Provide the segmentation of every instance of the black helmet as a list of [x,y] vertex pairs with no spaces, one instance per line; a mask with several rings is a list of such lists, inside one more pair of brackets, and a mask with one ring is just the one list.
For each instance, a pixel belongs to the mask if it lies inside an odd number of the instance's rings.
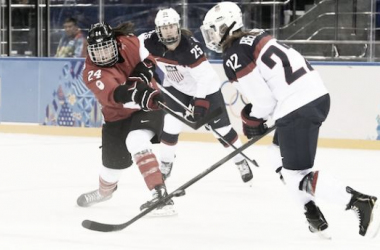
[[102,22],[91,25],[87,38],[88,45],[87,49],[91,60],[96,65],[105,67],[114,65],[118,60],[118,51],[117,44],[114,33],[112,29],[108,24]]

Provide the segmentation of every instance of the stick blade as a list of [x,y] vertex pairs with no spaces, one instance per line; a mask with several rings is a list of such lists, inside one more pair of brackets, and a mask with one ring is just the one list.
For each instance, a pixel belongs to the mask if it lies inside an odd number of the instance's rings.
[[124,224],[113,225],[111,224],[105,224],[89,220],[85,220],[82,222],[82,226],[87,229],[94,231],[103,232],[110,232],[119,231],[123,229],[124,228]]

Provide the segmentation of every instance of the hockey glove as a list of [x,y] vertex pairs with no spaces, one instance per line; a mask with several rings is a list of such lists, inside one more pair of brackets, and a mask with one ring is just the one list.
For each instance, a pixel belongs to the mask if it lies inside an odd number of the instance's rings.
[[268,128],[266,124],[265,125],[266,120],[256,118],[249,115],[251,111],[252,105],[253,104],[247,104],[243,109],[241,112],[241,115],[243,123],[243,130],[245,137],[246,135],[249,140],[255,136],[261,135],[265,133]]
[[194,98],[191,102],[192,106],[194,107],[193,112],[193,117],[194,121],[198,121],[199,120],[205,116],[209,108],[210,104],[208,100],[207,99],[199,98]]
[[155,67],[153,63],[149,60],[147,59],[143,61],[145,62],[141,62],[136,65],[133,71],[129,77],[129,83],[132,81],[144,82],[145,84],[150,85],[151,80],[154,74]]
[[164,99],[161,93],[157,90],[150,87],[144,83],[132,77],[133,78],[128,78],[127,84],[123,85],[119,85],[114,92],[113,97],[116,103],[120,103],[124,104],[130,102],[134,102],[140,105],[143,110],[147,111],[156,110],[160,108],[158,102],[164,102]]
[[143,83],[137,83],[136,81],[135,86],[128,90],[133,92],[132,93],[131,98],[135,103],[139,104],[144,111],[149,111],[156,110],[160,109],[158,101],[164,103],[164,99],[162,95],[159,91],[149,87],[149,86]]

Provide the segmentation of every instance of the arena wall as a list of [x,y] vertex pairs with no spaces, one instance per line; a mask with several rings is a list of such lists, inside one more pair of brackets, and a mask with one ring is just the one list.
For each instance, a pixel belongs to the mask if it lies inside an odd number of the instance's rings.
[[[81,71],[83,67],[83,59],[29,58],[0,58],[0,132],[13,133],[27,133],[53,135],[86,136],[100,136],[101,118],[100,107],[92,94],[83,84]],[[320,146],[346,148],[380,149],[380,78],[379,63],[330,63],[312,62],[313,67],[319,71],[331,95],[331,108],[330,113],[320,132]],[[238,133],[242,134],[239,113],[245,102],[243,98],[225,78],[221,61],[212,61],[213,66],[220,76],[221,85],[232,124]],[[180,140],[215,141],[214,137],[203,128],[195,131],[185,125]],[[272,137],[268,136],[261,143],[269,143]]]

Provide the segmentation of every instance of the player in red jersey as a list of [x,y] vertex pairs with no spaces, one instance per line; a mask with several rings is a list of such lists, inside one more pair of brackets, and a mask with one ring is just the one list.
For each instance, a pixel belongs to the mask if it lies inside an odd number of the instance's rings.
[[[133,24],[129,22],[120,25],[113,30],[107,23],[98,23],[91,26],[87,39],[88,43],[88,53],[83,72],[83,79],[86,85],[95,95],[102,107],[104,122],[102,129],[102,164],[99,175],[99,189],[81,195],[77,201],[78,206],[86,207],[110,199],[117,188],[117,184],[121,176],[122,170],[131,166],[135,162],[139,169],[149,190],[153,193],[153,200],[142,205],[140,209],[145,209],[153,202],[167,195],[166,187],[159,169],[159,163],[152,149],[152,143],[158,143],[162,132],[163,122],[163,111],[159,109],[158,102],[163,100],[155,84],[154,75],[155,62],[146,49],[133,34]],[[159,206],[153,213],[160,215],[174,214],[173,202],[170,198],[166,203]]]

